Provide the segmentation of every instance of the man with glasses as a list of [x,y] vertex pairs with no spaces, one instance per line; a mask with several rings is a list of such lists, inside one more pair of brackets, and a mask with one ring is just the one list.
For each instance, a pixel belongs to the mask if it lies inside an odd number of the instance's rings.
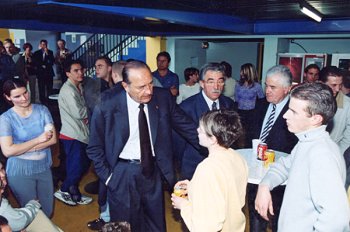
[[[234,104],[233,100],[223,95],[222,94],[224,88],[225,78],[225,70],[224,66],[217,63],[208,63],[201,68],[200,75],[200,84],[202,91],[195,95],[187,99],[180,104],[180,106],[193,120],[198,126],[199,120],[202,114],[210,110],[223,109],[234,109]],[[179,150],[177,155],[180,157],[181,167],[181,172],[182,178],[187,179],[191,179],[195,170],[197,166],[205,157],[203,156],[189,144],[186,144],[184,148]],[[175,134],[176,138],[174,139],[180,139]]]

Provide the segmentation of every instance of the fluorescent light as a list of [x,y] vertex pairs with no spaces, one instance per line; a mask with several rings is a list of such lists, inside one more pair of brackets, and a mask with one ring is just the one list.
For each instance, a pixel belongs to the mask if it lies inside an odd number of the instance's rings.
[[300,8],[301,12],[302,12],[311,18],[318,22],[321,22],[322,18],[318,12],[314,9],[310,7],[300,5]]
[[162,21],[160,19],[152,17],[144,17],[144,19],[151,21],[158,21],[156,22]]

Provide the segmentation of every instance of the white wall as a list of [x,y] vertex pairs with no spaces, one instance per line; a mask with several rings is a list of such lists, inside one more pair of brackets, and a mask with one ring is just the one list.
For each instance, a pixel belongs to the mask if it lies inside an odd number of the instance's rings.
[[183,77],[183,73],[184,69],[188,67],[193,66],[199,69],[205,64],[209,62],[218,62],[225,61],[231,64],[233,71],[233,78],[239,78],[240,66],[245,63],[252,63],[255,65],[257,64],[258,48],[258,42],[218,42],[220,43],[210,42],[208,50],[201,47],[203,40],[188,40],[180,39],[175,41],[175,56],[176,58],[175,71],[179,76],[181,84],[184,82]]
[[41,39],[46,39],[48,42],[48,48],[54,52],[55,53],[57,49],[57,47],[56,42],[58,38],[58,34],[56,32],[40,31],[26,31],[26,42],[28,42],[32,44],[33,48],[33,52],[37,50]]
[[227,42],[223,43],[210,43],[207,52],[207,62],[218,62],[225,61],[232,65],[232,75],[234,79],[239,79],[240,73],[240,69],[241,65],[247,63],[251,63],[255,66],[257,65],[258,49],[258,42]]
[[176,40],[175,43],[175,57],[174,61],[175,65],[173,66],[175,67],[174,71],[178,74],[180,80],[180,84],[184,82],[184,78],[183,73],[185,68],[190,67],[194,67],[200,69],[206,62],[206,49],[202,49],[201,46],[202,41],[194,40]]

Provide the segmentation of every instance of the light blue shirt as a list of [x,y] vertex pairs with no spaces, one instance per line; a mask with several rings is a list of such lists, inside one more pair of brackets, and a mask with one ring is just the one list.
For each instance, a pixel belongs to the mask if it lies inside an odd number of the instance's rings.
[[[32,104],[32,113],[26,117],[22,117],[15,113],[12,108],[7,111],[0,116],[0,137],[11,136],[14,144],[24,143],[37,137],[44,132],[45,125],[50,124],[54,124],[50,113],[44,105]],[[18,156],[12,156],[7,159],[6,172],[8,176],[26,175],[30,175],[43,172],[50,168],[52,161],[50,147],[38,151],[26,152]]]

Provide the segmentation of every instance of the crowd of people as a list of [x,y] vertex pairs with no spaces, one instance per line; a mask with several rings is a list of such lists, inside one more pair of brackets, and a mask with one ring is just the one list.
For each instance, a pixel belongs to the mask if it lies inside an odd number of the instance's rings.
[[[1,92],[4,97],[0,119],[0,143],[2,152],[5,157],[0,164],[0,229],[10,228],[15,231],[40,231],[44,228],[49,231],[62,231],[50,221],[53,213],[54,198],[75,207],[92,203],[92,197],[81,193],[79,189],[81,179],[92,163],[99,179],[85,186],[86,192],[98,193],[100,217],[87,223],[88,229],[99,230],[108,225],[117,227],[125,223],[128,231],[166,231],[163,190],[167,189],[171,194],[172,207],[179,210],[184,223],[190,231],[246,231],[246,219],[243,208],[248,201],[250,231],[266,231],[269,223],[273,231],[349,231],[350,210],[346,192],[350,182],[350,136],[350,99],[347,95],[349,73],[332,66],[321,68],[313,64],[306,67],[304,73],[304,82],[292,87],[292,75],[288,67],[281,65],[272,66],[267,72],[263,89],[254,64],[248,63],[241,65],[239,80],[234,79],[231,65],[225,61],[205,64],[200,70],[191,66],[184,70],[185,83],[180,85],[178,75],[169,70],[170,54],[164,51],[156,55],[157,70],[152,71],[146,63],[136,60],[112,62],[108,57],[97,57],[95,64],[96,78],[84,77],[84,62],[72,59],[63,39],[59,41],[56,55],[48,49],[46,40],[40,40],[40,49],[32,54],[32,45],[27,43],[23,45],[24,53],[20,55],[11,40],[4,42],[0,59],[7,59],[10,64],[1,73]],[[252,148],[252,139],[258,139],[271,149],[289,154],[273,163],[259,185],[248,183],[249,170],[246,159],[240,154],[240,148]],[[53,67],[54,63],[63,82],[58,98],[59,114],[62,126],[56,131],[54,121],[47,106],[47,99],[52,90]],[[51,146],[58,143],[63,147],[60,168],[65,174],[56,192],[53,181]],[[6,198],[1,197],[8,184],[21,208],[13,208]],[[39,105],[35,91],[36,79],[39,86]],[[180,194],[172,193],[174,189],[180,190]]]

